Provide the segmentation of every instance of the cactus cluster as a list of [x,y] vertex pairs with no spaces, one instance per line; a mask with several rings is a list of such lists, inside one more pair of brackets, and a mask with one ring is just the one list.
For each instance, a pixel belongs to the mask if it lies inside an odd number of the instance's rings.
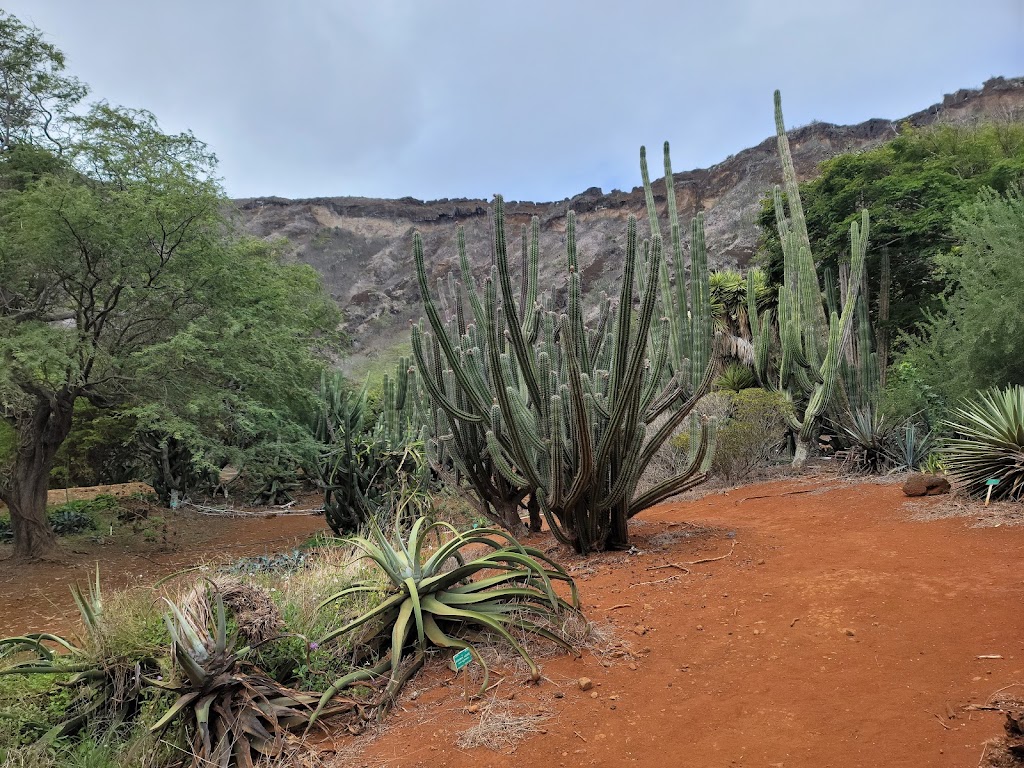
[[381,411],[375,418],[367,400],[367,388],[354,392],[340,372],[324,373],[321,384],[321,406],[315,421],[315,434],[322,447],[318,463],[319,480],[324,492],[324,510],[328,524],[336,534],[355,532],[388,507],[388,503],[401,494],[416,490],[426,482],[426,463],[422,455],[421,428],[423,419],[416,375],[407,357],[398,362],[395,378],[384,376]]
[[[865,302],[858,299],[864,277],[869,225],[867,210],[862,211],[861,220],[850,225],[851,261],[844,291],[829,291],[830,315],[826,317],[821,287],[812,253],[794,167],[783,119],[780,93],[775,91],[775,115],[778,149],[782,163],[784,186],[789,213],[787,218],[781,187],[775,186],[774,193],[776,220],[784,256],[784,279],[778,290],[777,314],[777,343],[773,335],[776,326],[771,309],[758,313],[753,272],[748,275],[748,313],[755,350],[755,371],[762,387],[782,392],[793,406],[788,418],[789,426],[795,435],[794,466],[801,466],[825,416],[838,397],[845,397],[845,380],[859,376],[866,381],[871,355],[861,354],[857,360],[851,352],[851,334],[858,305],[862,308],[862,322],[858,323],[862,333],[870,331]],[[779,354],[771,354],[774,346]]]
[[519,526],[519,508],[525,504],[544,517],[557,539],[581,552],[628,546],[627,520],[641,510],[705,480],[712,432],[706,423],[695,423],[690,461],[683,472],[638,495],[638,481],[657,450],[683,422],[710,384],[712,370],[712,328],[702,216],[693,220],[689,291],[684,278],[684,254],[674,199],[668,144],[664,145],[672,263],[667,263],[643,150],[641,161],[652,231],[649,239],[641,241],[635,216],[627,222],[625,257],[618,303],[602,295],[594,323],[585,322],[574,212],[567,214],[565,236],[566,304],[556,309],[553,296],[538,292],[539,221],[522,228],[522,277],[518,291],[513,286],[503,198],[496,196],[493,208],[493,264],[490,276],[479,287],[471,273],[461,229],[457,237],[462,280],[450,275],[435,300],[428,283],[421,237],[414,236],[414,255],[427,323],[413,327],[413,351],[432,405],[434,455],[447,457],[482,498],[492,518],[514,531]]

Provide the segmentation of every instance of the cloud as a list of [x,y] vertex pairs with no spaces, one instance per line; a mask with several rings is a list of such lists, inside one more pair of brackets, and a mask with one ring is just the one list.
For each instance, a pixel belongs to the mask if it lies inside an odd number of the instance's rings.
[[227,191],[234,196],[276,195],[298,197],[326,195],[484,197],[500,191],[511,199],[558,200],[592,186],[628,188],[638,184],[637,148],[670,139],[678,169],[708,166],[772,134],[771,92],[782,88],[790,125],[817,119],[843,123],[878,117],[896,118],[929,105],[955,89],[976,86],[992,75],[1024,75],[1024,12],[1020,0],[865,0],[861,3],[734,0],[705,4],[652,0],[495,4],[463,0],[428,3],[400,0],[300,2],[181,0],[172,4],[127,3],[117,0],[69,3],[58,0],[8,0],[6,9],[43,29],[68,56],[70,69],[93,87],[94,96],[154,111],[168,130],[192,129],[218,153]]

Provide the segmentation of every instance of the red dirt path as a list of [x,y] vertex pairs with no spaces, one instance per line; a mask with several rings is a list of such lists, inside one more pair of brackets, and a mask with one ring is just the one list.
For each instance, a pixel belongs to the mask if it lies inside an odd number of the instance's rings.
[[[977,766],[987,740],[1001,734],[1001,715],[964,709],[1007,686],[1024,683],[1023,527],[972,528],[973,517],[913,522],[897,485],[831,485],[827,478],[812,482],[769,483],[651,509],[634,520],[633,539],[639,554],[622,553],[583,560],[555,551],[578,578],[584,609],[590,619],[610,622],[634,652],[628,657],[554,657],[543,660],[544,683],[534,687],[508,677],[495,691],[500,700],[512,694],[523,713],[550,714],[542,729],[509,752],[458,749],[455,740],[481,716],[467,712],[463,692],[476,690],[437,662],[412,682],[379,738],[342,743],[337,765],[372,766],[659,766],[799,768]],[[282,516],[268,520],[196,519],[172,554],[106,550],[101,564],[105,586],[156,578],[199,559],[286,549],[323,525],[322,518]],[[72,566],[41,564],[23,568],[0,562],[0,635],[52,626],[74,613],[65,583],[87,576],[96,554],[71,555]],[[681,569],[652,567],[725,555],[736,542],[730,557]],[[575,680],[583,675],[594,680],[593,692],[580,692]],[[943,504],[941,496],[918,504]],[[546,537],[532,543],[554,546]]]
[[[345,764],[403,766],[761,766],[768,768],[977,766],[986,740],[1002,734],[1000,714],[964,710],[1005,686],[1024,682],[1024,588],[1021,577],[1024,527],[970,528],[971,520],[909,521],[899,485],[826,486],[820,493],[779,495],[812,487],[789,482],[750,486],[690,502],[663,505],[638,516],[633,543],[643,554],[610,556],[588,563],[595,573],[580,576],[581,597],[588,617],[612,621],[637,654],[606,667],[593,655],[545,660],[543,685],[501,685],[499,697],[513,691],[524,712],[549,712],[546,731],[521,742],[512,754],[455,748],[457,735],[477,721],[464,711],[463,684],[444,685],[452,674],[441,668],[411,687],[422,692],[414,702],[407,695],[381,738]],[[730,558],[678,570],[651,566],[718,556],[737,542]],[[684,521],[718,529],[714,535],[686,538]],[[592,677],[598,697],[579,690],[576,679]],[[676,579],[637,587],[678,574]],[[992,653],[1003,659],[978,660]]]

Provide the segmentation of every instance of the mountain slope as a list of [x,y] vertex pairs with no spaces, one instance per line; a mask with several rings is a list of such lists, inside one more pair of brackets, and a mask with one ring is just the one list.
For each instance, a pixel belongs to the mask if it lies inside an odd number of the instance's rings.
[[[458,264],[454,244],[457,225],[464,225],[474,270],[481,278],[490,270],[488,201],[466,199],[423,201],[407,198],[396,200],[344,197],[292,200],[268,197],[234,201],[242,229],[260,237],[287,237],[293,257],[316,268],[324,277],[327,288],[344,309],[347,330],[355,341],[355,354],[348,366],[404,343],[409,320],[419,316],[419,300],[411,254],[411,234],[417,229],[424,237],[426,260],[435,277],[441,277]],[[712,268],[745,266],[754,255],[757,243],[756,219],[762,197],[782,178],[773,136],[713,166],[675,174],[677,204],[684,223],[698,211],[705,211],[709,260]],[[630,212],[644,218],[643,188],[605,193],[593,187],[568,200],[547,203],[509,202],[506,207],[509,231],[515,232],[535,215],[541,219],[541,285],[563,285],[562,239],[567,210],[576,210],[585,292],[612,289],[624,245],[625,221]],[[869,148],[897,135],[904,123],[921,126],[937,122],[967,122],[983,120],[1024,120],[1024,78],[993,78],[978,90],[964,89],[945,97],[942,102],[900,120],[873,119],[850,127],[816,122],[789,132],[797,172],[803,179],[813,175],[822,161],[838,154]],[[651,148],[651,165],[660,168],[660,148]],[[664,183],[653,184],[660,203],[664,201]]]

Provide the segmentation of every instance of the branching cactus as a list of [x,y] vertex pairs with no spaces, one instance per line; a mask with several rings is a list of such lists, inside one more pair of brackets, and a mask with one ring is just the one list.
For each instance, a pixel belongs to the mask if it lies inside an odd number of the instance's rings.
[[[822,291],[812,254],[794,167],[783,119],[780,93],[775,91],[775,116],[779,154],[782,162],[784,186],[789,213],[787,218],[780,186],[775,186],[774,197],[777,224],[784,255],[784,280],[778,291],[777,354],[773,355],[775,325],[771,310],[758,314],[753,283],[748,284],[748,311],[755,350],[755,370],[760,384],[766,388],[782,392],[793,407],[787,421],[796,438],[793,464],[798,467],[806,461],[810,445],[820,429],[821,421],[837,397],[843,397],[843,380],[839,373],[851,342],[850,337],[864,275],[869,223],[867,211],[862,211],[861,221],[851,223],[850,271],[841,305],[831,300],[832,312],[826,317]],[[862,355],[865,365],[870,362],[870,356]]]
[[[493,518],[515,531],[519,507],[529,495],[531,510],[542,514],[556,538],[582,553],[628,546],[627,520],[640,511],[705,480],[713,433],[708,423],[696,424],[690,462],[683,472],[638,495],[637,483],[659,447],[674,433],[709,387],[711,376],[711,327],[702,217],[692,224],[690,291],[684,285],[683,252],[674,200],[669,196],[669,216],[673,242],[673,264],[663,264],[662,236],[654,213],[651,239],[641,242],[635,216],[627,222],[626,249],[618,303],[602,296],[593,322],[586,322],[577,249],[575,214],[567,214],[564,253],[568,292],[564,312],[552,309],[551,297],[538,295],[539,222],[523,232],[521,282],[516,291],[508,252],[504,204],[500,196],[494,200],[493,268],[480,288],[470,272],[462,231],[458,236],[461,282],[452,275],[435,301],[428,283],[421,238],[414,236],[414,254],[427,322],[413,328],[413,348],[423,383],[431,399],[436,427],[434,440],[483,499]],[[642,153],[642,169],[651,209],[654,201]],[[666,143],[665,155],[670,191],[672,179]]]

